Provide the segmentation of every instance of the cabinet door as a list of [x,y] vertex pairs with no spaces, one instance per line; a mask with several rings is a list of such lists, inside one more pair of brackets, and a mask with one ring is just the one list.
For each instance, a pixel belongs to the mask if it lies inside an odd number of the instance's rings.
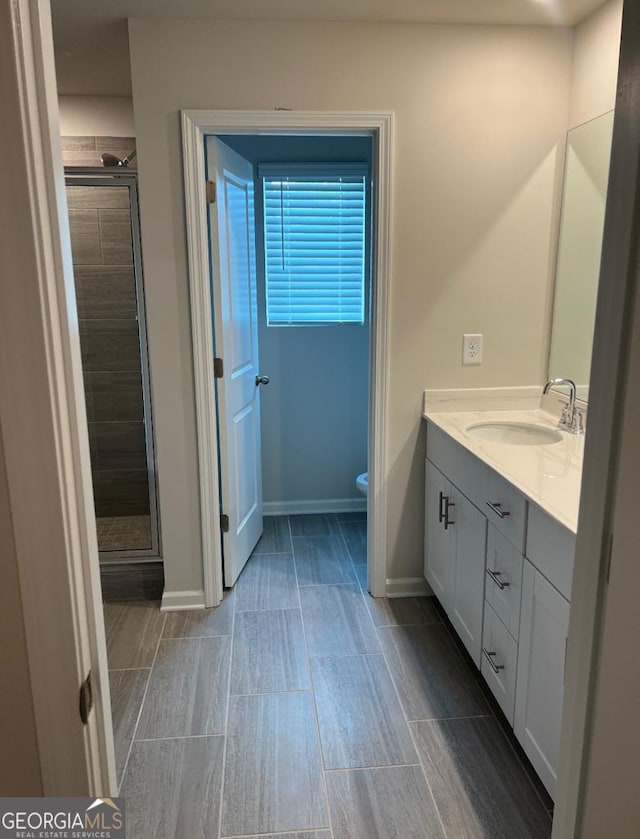
[[557,772],[564,687],[564,673],[570,604],[526,559],[524,565],[515,712],[515,733],[550,795],[554,796]]
[[425,519],[425,576],[442,605],[449,612],[451,607],[453,583],[453,567],[451,529],[445,529],[442,517],[445,499],[451,499],[451,483],[427,459],[425,481],[426,512]]
[[481,665],[481,642],[483,618],[486,541],[487,520],[467,498],[456,488],[452,487],[451,500],[454,506],[450,509],[451,529],[454,544],[455,562],[452,609],[450,615],[453,624],[477,667]]

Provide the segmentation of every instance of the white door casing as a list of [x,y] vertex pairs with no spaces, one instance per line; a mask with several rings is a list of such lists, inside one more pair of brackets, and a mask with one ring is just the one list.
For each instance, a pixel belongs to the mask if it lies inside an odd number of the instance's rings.
[[387,594],[387,478],[389,471],[388,415],[389,411],[391,250],[390,243],[392,208],[391,182],[393,151],[393,114],[386,112],[187,110],[182,112],[183,155],[192,337],[196,406],[204,593],[202,597],[205,606],[216,606],[222,598],[222,553],[217,500],[219,496],[219,456],[216,428],[216,394],[212,376],[212,306],[209,276],[210,249],[206,202],[206,176],[205,141],[211,135],[250,134],[336,136],[363,135],[372,136],[374,151],[373,233],[374,253],[372,268],[370,379],[374,385],[370,391],[369,420],[368,569],[368,588],[375,597]]
[[[16,703],[32,703],[43,793],[48,796],[117,794],[112,723],[88,437],[61,146],[50,6],[39,0],[16,0],[0,4],[0,30],[4,34],[0,58],[1,144],[12,163],[4,175],[0,209],[0,418],[29,670],[31,695],[16,697]],[[85,725],[79,716],[80,685],[90,671],[94,703]],[[5,723],[11,727],[13,717],[7,710]]]
[[207,179],[215,183],[215,201],[210,204],[209,221],[210,230],[212,295],[216,356],[223,359],[223,376],[217,379],[218,430],[220,454],[220,481],[222,513],[228,516],[228,530],[223,535],[224,585],[233,586],[262,533],[262,480],[260,434],[260,399],[257,378],[260,374],[258,359],[257,294],[255,261],[255,232],[253,166],[216,137],[207,137]]

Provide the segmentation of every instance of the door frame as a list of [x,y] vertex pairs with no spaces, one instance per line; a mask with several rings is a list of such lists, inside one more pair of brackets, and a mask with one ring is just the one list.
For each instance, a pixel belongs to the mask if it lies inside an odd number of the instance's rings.
[[192,341],[195,386],[204,589],[206,607],[216,606],[222,600],[222,542],[219,517],[219,461],[215,382],[213,370],[214,351],[210,281],[210,261],[206,187],[205,136],[235,134],[319,136],[370,136],[373,140],[373,167],[374,192],[372,232],[373,257],[372,264],[368,470],[369,474],[368,511],[368,588],[374,596],[386,596],[387,540],[388,415],[390,360],[391,255],[390,251],[393,114],[389,112],[337,111],[183,110],[181,114]]
[[[603,241],[590,380],[590,393],[571,604],[560,755],[552,839],[571,839],[589,834],[585,803],[592,760],[592,736],[602,710],[596,707],[596,688],[605,662],[601,660],[606,611],[628,608],[620,593],[609,587],[610,562],[615,562],[614,522],[617,509],[622,509],[625,499],[617,497],[622,459],[637,458],[637,444],[624,435],[625,411],[640,392],[640,383],[629,376],[634,347],[637,352],[640,323],[635,314],[635,300],[640,284],[640,69],[637,56],[640,45],[640,5],[625,0],[623,7],[622,35]],[[627,776],[624,799],[636,796],[636,777]],[[626,651],[629,638],[617,637],[619,651]],[[621,741],[627,749],[633,738],[618,730]],[[598,793],[605,798],[609,790]]]
[[[0,133],[2,148],[10,161],[0,201],[0,424],[5,456],[10,520],[13,533],[31,689],[24,702],[32,703],[43,795],[117,795],[112,721],[83,381],[68,218],[61,146],[50,6],[41,0],[15,0],[0,4],[0,28],[4,35],[0,61],[0,100],[5,108]],[[87,724],[81,722],[79,707],[80,686],[90,671],[94,705]]]

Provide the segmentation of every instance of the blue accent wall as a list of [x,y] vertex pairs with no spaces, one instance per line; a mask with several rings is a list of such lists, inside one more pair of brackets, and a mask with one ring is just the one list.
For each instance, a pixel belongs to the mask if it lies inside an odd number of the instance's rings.
[[[367,469],[369,357],[369,325],[342,325],[291,327],[267,327],[265,318],[263,215],[259,186],[256,181],[256,234],[260,353],[262,373],[270,376],[270,384],[261,391],[263,494],[265,503],[290,503],[351,498],[361,498],[355,487],[356,476]],[[372,143],[369,137],[286,137],[244,136],[222,136],[223,141],[253,164],[257,179],[257,164],[262,163],[291,162],[372,162]]]

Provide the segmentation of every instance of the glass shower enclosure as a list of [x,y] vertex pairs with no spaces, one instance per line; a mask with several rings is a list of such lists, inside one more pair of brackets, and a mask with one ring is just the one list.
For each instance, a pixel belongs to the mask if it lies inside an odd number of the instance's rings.
[[136,172],[124,169],[117,170],[66,168],[65,172],[90,450],[98,542],[101,563],[153,560],[160,555],[151,394],[147,347],[143,273],[140,242]]

